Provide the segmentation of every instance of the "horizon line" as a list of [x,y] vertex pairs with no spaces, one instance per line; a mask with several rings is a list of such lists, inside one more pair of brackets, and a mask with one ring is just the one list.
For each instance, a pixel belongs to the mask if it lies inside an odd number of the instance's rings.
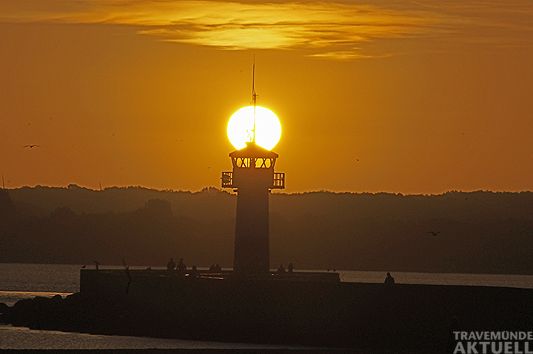
[[[322,193],[337,194],[368,195],[380,195],[384,194],[388,195],[407,196],[442,196],[447,194],[458,193],[468,194],[479,193],[510,194],[533,193],[533,190],[496,190],[484,189],[462,190],[452,189],[438,193],[409,193],[389,191],[339,191],[323,189],[319,190],[315,190],[288,192],[276,192],[271,194],[284,195],[296,195]],[[215,186],[206,186],[198,190],[168,189],[161,189],[153,187],[149,187],[140,185],[132,185],[122,186],[116,185],[105,187],[101,189],[95,187],[83,186],[75,183],[71,183],[67,185],[43,185],[39,184],[33,185],[26,185],[15,187],[7,187],[1,189],[6,191],[29,188],[30,189],[44,188],[53,189],[64,189],[68,190],[77,188],[94,192],[103,192],[114,189],[142,189],[155,192],[186,193],[191,193],[191,194],[208,192],[211,190],[232,195],[237,194]]]

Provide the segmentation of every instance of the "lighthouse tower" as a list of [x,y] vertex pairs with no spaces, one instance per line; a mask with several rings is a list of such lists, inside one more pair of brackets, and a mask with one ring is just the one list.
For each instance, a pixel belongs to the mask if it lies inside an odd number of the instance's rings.
[[237,193],[236,223],[235,230],[234,259],[234,271],[241,275],[257,275],[269,273],[269,194],[272,189],[283,189],[285,185],[285,175],[274,170],[278,154],[263,148],[256,144],[255,137],[255,110],[257,97],[254,86],[255,72],[254,64],[252,87],[252,98],[254,106],[254,126],[251,139],[244,148],[230,153],[233,170],[229,172],[222,172],[222,188],[233,188]]

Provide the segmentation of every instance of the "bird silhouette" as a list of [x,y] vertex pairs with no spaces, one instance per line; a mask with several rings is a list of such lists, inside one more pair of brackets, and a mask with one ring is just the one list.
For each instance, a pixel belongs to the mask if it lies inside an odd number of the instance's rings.
[[437,236],[442,232],[438,231],[428,231],[427,233],[432,235],[433,236]]
[[24,145],[24,148],[32,149],[34,148],[38,148],[41,146],[37,144],[27,144],[29,145]]

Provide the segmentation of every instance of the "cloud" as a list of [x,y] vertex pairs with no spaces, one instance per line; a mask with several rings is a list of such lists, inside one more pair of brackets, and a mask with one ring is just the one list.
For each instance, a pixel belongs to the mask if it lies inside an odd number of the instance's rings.
[[257,49],[304,49],[309,56],[333,59],[353,59],[389,55],[383,53],[371,54],[360,49],[363,44],[389,39],[424,38],[440,39],[466,37],[480,38],[480,43],[487,40],[478,31],[491,34],[500,41],[503,30],[522,33],[532,30],[529,21],[516,21],[517,17],[521,19],[532,18],[523,13],[533,15],[533,11],[527,3],[518,1],[519,6],[494,7],[490,2],[477,1],[470,5],[431,1],[406,3],[375,1],[372,5],[353,2],[238,2],[171,0],[82,0],[66,2],[58,0],[39,1],[32,5],[30,0],[22,5],[0,5],[0,22],[100,23],[135,26],[139,33],[166,41],[215,47],[230,50]]

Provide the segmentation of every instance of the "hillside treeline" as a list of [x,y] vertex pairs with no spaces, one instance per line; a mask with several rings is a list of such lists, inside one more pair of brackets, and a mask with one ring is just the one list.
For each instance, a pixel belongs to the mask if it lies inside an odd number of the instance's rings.
[[[273,267],[293,261],[298,268],[319,269],[386,270],[432,272],[518,273],[533,274],[533,193],[451,192],[439,195],[366,194],[314,192],[299,194],[271,194],[271,262]],[[120,264],[123,257],[132,265],[164,266],[169,257],[184,258],[188,264],[207,265],[218,263],[227,267],[232,263],[235,195],[211,188],[196,192],[157,191],[138,187],[114,188],[96,191],[72,185],[67,188],[29,187],[0,191],[0,262],[57,263],[89,264],[96,260],[103,264]]]

